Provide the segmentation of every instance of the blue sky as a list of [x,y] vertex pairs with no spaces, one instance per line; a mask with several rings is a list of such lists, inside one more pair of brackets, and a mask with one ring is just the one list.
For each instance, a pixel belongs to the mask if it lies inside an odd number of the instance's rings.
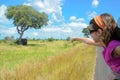
[[49,18],[48,25],[37,30],[33,29],[32,28],[24,32],[23,38],[29,37],[27,38],[45,39],[53,37],[54,38],[61,39],[65,39],[68,37],[83,37],[83,33],[81,32],[83,28],[87,27],[89,25],[89,21],[94,17],[100,14],[105,13],[109,13],[114,16],[115,20],[117,21],[117,20],[120,15],[120,10],[119,6],[120,4],[120,0],[110,0],[112,1],[104,0],[0,0],[0,34],[0,39],[2,39],[7,36],[14,36],[14,38],[18,38],[19,36],[17,32],[16,27],[11,23],[13,22],[12,20],[8,20],[4,15],[7,8],[12,5],[29,5],[33,7],[38,11],[41,12],[45,12],[48,14]]

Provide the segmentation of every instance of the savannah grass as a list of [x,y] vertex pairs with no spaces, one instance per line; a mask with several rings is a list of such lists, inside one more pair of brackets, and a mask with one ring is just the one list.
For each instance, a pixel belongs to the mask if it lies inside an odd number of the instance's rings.
[[96,51],[94,46],[90,46],[82,43],[72,43],[68,41],[55,41],[51,42],[45,41],[29,41],[28,45],[26,46],[15,45],[3,44],[0,45],[0,80],[93,80],[95,63]]

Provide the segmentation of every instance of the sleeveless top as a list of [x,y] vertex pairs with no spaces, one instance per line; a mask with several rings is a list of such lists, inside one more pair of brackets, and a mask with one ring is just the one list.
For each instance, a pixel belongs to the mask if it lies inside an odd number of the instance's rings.
[[112,70],[112,71],[120,74],[120,57],[113,57],[112,54],[113,50],[118,46],[120,46],[120,41],[114,40],[112,40],[112,42],[111,40],[106,48],[104,48],[103,53],[102,53],[105,61],[109,66]]

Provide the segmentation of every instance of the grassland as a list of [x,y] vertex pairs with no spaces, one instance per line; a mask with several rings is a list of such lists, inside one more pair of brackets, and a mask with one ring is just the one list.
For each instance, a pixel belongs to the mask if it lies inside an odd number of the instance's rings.
[[13,45],[6,44],[2,43],[0,45],[0,80],[93,80],[95,63],[96,54],[95,50],[96,51],[94,46],[92,46],[77,42],[76,43],[72,43],[68,41],[55,41],[51,42],[45,41],[29,41],[27,46]]

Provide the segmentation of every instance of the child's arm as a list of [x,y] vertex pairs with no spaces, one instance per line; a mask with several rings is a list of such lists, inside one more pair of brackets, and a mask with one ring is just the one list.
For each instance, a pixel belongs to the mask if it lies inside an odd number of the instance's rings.
[[101,46],[101,44],[100,43],[96,43],[93,39],[87,38],[72,38],[71,40],[72,42],[77,41],[81,41],[87,44],[97,46]]

